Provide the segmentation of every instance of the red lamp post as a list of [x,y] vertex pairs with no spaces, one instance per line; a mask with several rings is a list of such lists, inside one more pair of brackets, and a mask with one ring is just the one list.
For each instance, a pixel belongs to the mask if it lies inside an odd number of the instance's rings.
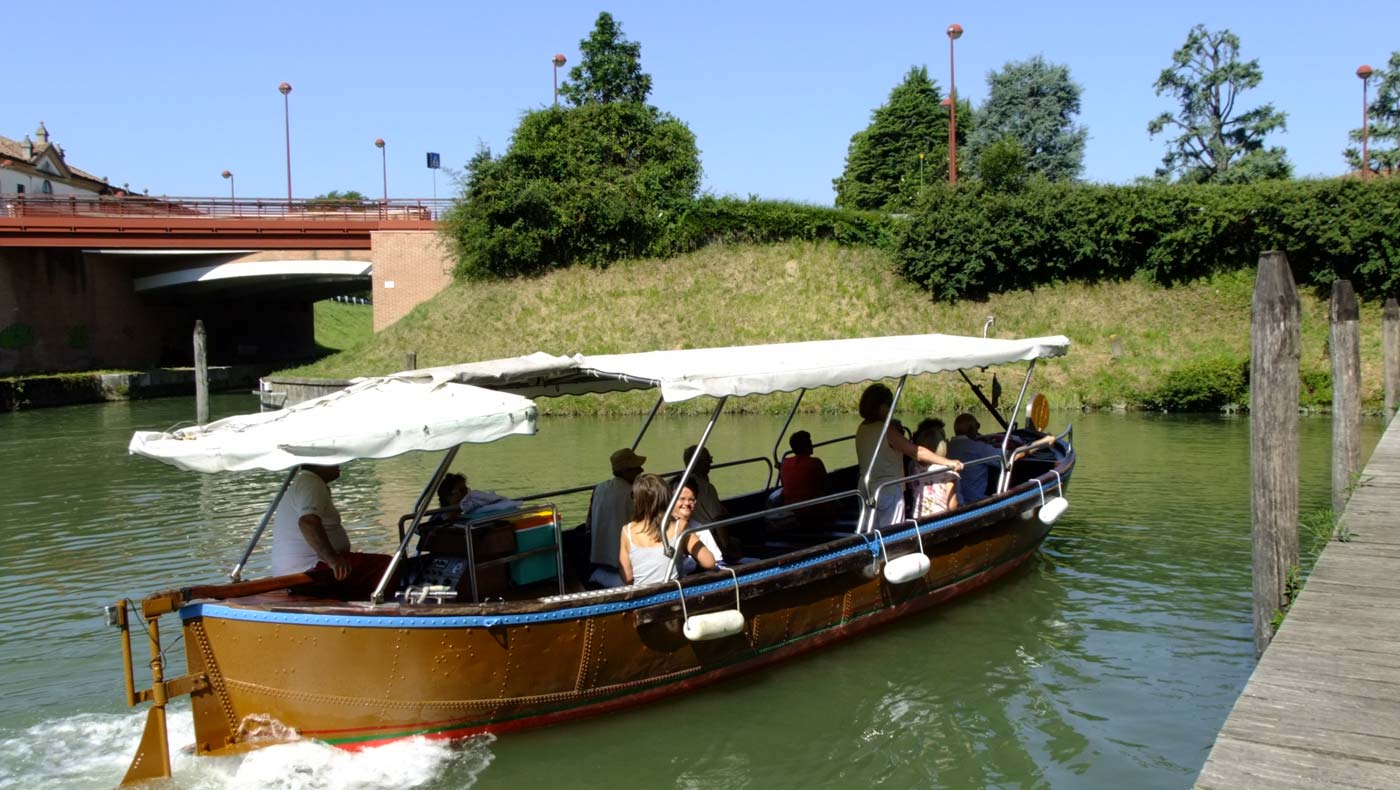
[[232,204],[236,201],[234,174],[228,170],[224,170],[221,174],[222,178],[229,180],[230,184],[230,198]]
[[1369,65],[1363,64],[1356,71],[1356,75],[1363,81],[1363,132],[1361,162],[1363,179],[1370,176],[1370,168],[1368,147],[1369,129],[1368,94],[1369,77],[1374,73]]
[[955,23],[948,26],[946,33],[949,39],[950,47],[950,94],[947,102],[950,114],[949,131],[949,184],[957,184],[956,133],[956,93],[954,69],[954,42],[963,35],[963,28]]
[[558,107],[558,70],[567,63],[566,56],[561,53],[553,56],[552,62],[554,67],[554,106]]
[[293,87],[287,82],[282,82],[279,86],[279,91],[284,97],[284,120],[286,147],[287,189],[288,206],[292,205],[292,191],[290,145],[289,116],[289,101],[288,96]]

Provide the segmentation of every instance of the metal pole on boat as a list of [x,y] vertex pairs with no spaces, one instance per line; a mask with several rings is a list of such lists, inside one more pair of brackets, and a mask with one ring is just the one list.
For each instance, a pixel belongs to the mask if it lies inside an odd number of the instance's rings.
[[894,393],[888,413],[876,444],[876,449],[872,456],[861,477],[861,484],[862,498],[865,503],[867,513],[871,514],[870,525],[865,525],[866,518],[861,519],[857,531],[867,531],[867,527],[873,529],[873,515],[877,510],[876,505],[870,501],[869,483],[873,468],[879,453],[879,441],[884,439],[887,434],[893,419],[893,415],[907,380],[907,374],[901,377]]
[[1017,425],[1017,418],[1024,402],[1025,397],[1037,360],[1032,358],[1029,363],[1027,372],[1017,398],[1016,405],[1011,413],[1011,419],[1006,428],[1001,449],[1002,467],[1001,477],[998,486],[998,494],[1007,489],[1009,482],[1009,456],[1008,451],[1010,438]]
[[431,497],[447,472],[460,447],[458,444],[449,449],[438,466],[434,475],[421,494],[416,505],[413,519],[382,578],[377,585],[370,600],[373,605],[383,604],[385,590],[390,580],[394,575],[406,552],[408,544],[416,533],[418,525],[431,502]]
[[[775,468],[780,468],[781,464],[779,449],[782,441],[806,392],[805,388],[799,389],[797,397],[791,408],[783,425],[775,441],[772,454]],[[781,482],[781,476],[779,472],[779,479]]]
[[208,406],[208,374],[207,351],[207,336],[202,320],[196,320],[193,332],[194,381],[196,402],[196,424],[203,425],[208,422],[209,411]]
[[639,432],[631,445],[631,449],[635,451],[662,405],[664,401],[664,396],[659,396],[656,402],[650,411]]
[[674,556],[674,549],[666,538],[666,530],[670,518],[673,513],[683,485],[689,478],[698,459],[726,402],[728,395],[720,398],[698,443],[695,450],[675,486],[666,510],[661,527],[661,542],[665,555],[669,558]]
[[290,469],[282,484],[262,518],[249,543],[245,549],[239,561],[229,573],[230,580],[234,582],[240,581],[241,573],[260,538],[274,514],[290,484],[301,467],[298,465]]

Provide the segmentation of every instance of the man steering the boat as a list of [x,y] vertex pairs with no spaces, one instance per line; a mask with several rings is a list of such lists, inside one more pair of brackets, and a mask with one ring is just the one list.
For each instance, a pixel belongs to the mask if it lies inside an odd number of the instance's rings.
[[352,600],[368,598],[391,560],[387,555],[353,553],[339,513],[332,500],[329,484],[341,476],[339,465],[322,466],[303,465],[288,487],[275,513],[272,555],[272,573],[279,576],[306,572],[315,579],[318,594]]

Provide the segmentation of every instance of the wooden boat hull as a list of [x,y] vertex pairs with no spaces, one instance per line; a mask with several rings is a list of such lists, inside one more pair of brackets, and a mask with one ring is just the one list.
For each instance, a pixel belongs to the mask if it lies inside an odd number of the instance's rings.
[[[220,754],[297,735],[353,748],[416,735],[445,738],[524,729],[607,713],[685,691],[815,649],[969,592],[1013,571],[1031,557],[1051,529],[1033,515],[1043,499],[1035,486],[1022,486],[981,506],[923,526],[923,546],[932,568],[924,578],[894,586],[879,573],[882,558],[918,551],[912,528],[891,536],[884,545],[857,536],[740,569],[743,633],[714,641],[691,642],[681,633],[682,617],[676,588],[627,591],[528,607],[384,606],[359,610],[263,599],[187,606],[181,610],[190,674],[205,674],[209,684],[192,694],[197,753]],[[726,573],[686,581],[686,607],[690,614],[735,606],[734,583]],[[1073,464],[1072,455],[1057,468],[1066,479]]]

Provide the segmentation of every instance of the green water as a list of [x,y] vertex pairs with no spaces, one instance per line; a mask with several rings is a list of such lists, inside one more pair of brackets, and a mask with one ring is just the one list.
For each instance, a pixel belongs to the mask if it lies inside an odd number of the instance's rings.
[[[176,754],[177,787],[685,788],[922,787],[1189,787],[1252,666],[1250,632],[1248,419],[1056,414],[1056,427],[1072,415],[1080,458],[1067,511],[1030,567],[978,593],[841,646],[624,715],[534,732],[448,744],[410,741],[353,754],[306,742],[216,761]],[[119,779],[139,737],[143,712],[123,707],[117,634],[100,623],[102,605],[169,586],[216,581],[236,561],[280,475],[200,476],[125,454],[131,431],[167,427],[193,414],[188,400],[158,400],[0,415],[0,690],[0,787],[111,787]],[[480,487],[516,494],[603,479],[610,450],[630,444],[641,420],[546,419],[537,435],[464,450],[457,464]],[[437,459],[418,455],[349,465],[333,489],[358,549],[389,549],[394,518],[407,510]],[[1330,423],[1304,418],[1300,431],[1303,509],[1326,505]],[[769,454],[780,418],[738,417],[721,421],[712,442],[717,460]],[[679,467],[681,448],[697,439],[704,421],[661,418],[640,448],[654,471]],[[715,473],[721,492],[751,490],[767,473],[752,466]],[[850,432],[853,420],[806,416],[795,423],[820,439]],[[257,409],[249,396],[222,396],[214,400],[215,416]],[[176,749],[193,739],[187,706],[172,716]],[[850,446],[819,451],[830,467],[850,462]],[[1381,424],[1365,423],[1362,446],[1374,446]],[[564,500],[566,516],[580,516],[584,502]],[[262,550],[253,556],[250,577],[267,567]],[[169,654],[183,668],[179,644]]]

